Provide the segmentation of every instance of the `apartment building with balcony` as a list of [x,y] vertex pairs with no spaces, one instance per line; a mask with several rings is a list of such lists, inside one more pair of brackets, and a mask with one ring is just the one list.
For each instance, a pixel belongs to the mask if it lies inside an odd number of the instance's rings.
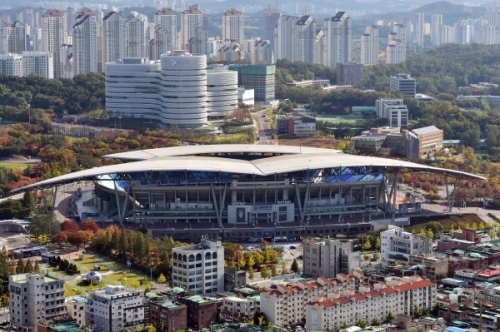
[[194,245],[174,248],[172,255],[173,261],[172,282],[174,287],[180,287],[198,294],[214,294],[220,291],[224,291],[224,249],[220,241],[209,241],[203,238],[201,243]]
[[9,275],[9,286],[10,296],[9,300],[10,314],[10,321],[14,330],[26,332],[34,332],[39,322],[65,313],[65,308],[64,287],[65,281],[61,279],[57,279],[50,276],[34,273]]
[[374,318],[383,322],[390,311],[395,315],[401,314],[411,316],[415,308],[423,307],[432,308],[436,305],[436,284],[416,276],[410,277],[394,279],[386,278],[386,282],[378,282],[371,287],[367,285],[360,285],[358,293],[351,289],[347,289],[340,292],[332,292],[323,297],[318,297],[306,305],[306,330],[311,331],[320,331],[339,330],[344,323],[351,327],[360,319],[370,323]]
[[94,291],[89,297],[85,308],[86,324],[95,332],[119,332],[128,329],[134,329],[137,325],[144,326],[144,300],[142,292],[137,290],[120,285],[119,286],[109,285],[102,289]]
[[280,326],[301,322],[306,316],[306,308],[307,304],[320,297],[326,297],[330,294],[335,293],[354,292],[354,290],[363,278],[363,274],[359,271],[355,271],[353,275],[337,274],[336,278],[330,278],[320,277],[315,280],[309,281],[301,281],[288,284],[278,285],[276,289],[261,293],[260,298],[260,311],[265,314],[269,321],[273,322],[275,325]]

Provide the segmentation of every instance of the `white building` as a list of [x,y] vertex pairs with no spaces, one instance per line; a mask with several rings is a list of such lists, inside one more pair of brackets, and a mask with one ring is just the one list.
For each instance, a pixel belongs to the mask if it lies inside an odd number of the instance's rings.
[[188,43],[191,38],[195,36],[195,29],[200,26],[200,27],[204,27],[203,20],[203,15],[197,5],[191,5],[182,13],[181,17],[181,21],[180,44],[178,49],[183,50],[187,49]]
[[161,9],[155,14],[154,19],[154,29],[155,33],[153,37],[155,43],[156,49],[154,55],[154,57],[150,56],[150,60],[160,60],[161,55],[173,50],[177,49],[178,42],[177,37],[177,17],[174,11],[170,7],[166,7]]
[[[160,76],[161,66],[159,61],[150,61],[146,59],[126,58],[115,62],[106,64],[105,77],[106,108],[107,113],[115,117],[120,116],[128,116],[138,118],[143,118],[154,121],[161,121],[161,109],[162,103],[160,99]],[[127,76],[126,81],[121,77]]]
[[23,76],[22,60],[22,56],[19,54],[0,54],[0,75],[13,76]]
[[473,26],[469,25],[467,21],[461,21],[455,25],[455,42],[458,44],[469,44],[472,42],[473,30]]
[[233,63],[238,62],[242,62],[240,61],[244,59],[244,53],[240,44],[235,41],[227,40],[226,40],[218,52],[218,57],[219,61],[225,61]]
[[22,56],[22,60],[23,76],[28,76],[32,74],[38,75],[42,77],[49,78],[54,78],[53,59],[53,53],[45,52],[36,52],[23,52]]
[[48,276],[34,273],[9,276],[9,284],[10,296],[9,300],[10,314],[10,320],[12,327],[16,330],[27,332],[35,332],[39,321],[63,314],[65,313],[64,295],[65,289],[64,285],[65,281]]
[[455,27],[448,26],[446,25],[442,25],[441,28],[440,38],[441,38],[440,44],[454,43],[456,39],[455,36]]
[[30,27],[31,36],[32,50],[37,52],[41,51],[42,47],[42,31],[41,27],[37,26],[33,26],[35,27]]
[[295,26],[295,34],[293,52],[293,56],[292,61],[299,61],[303,62],[314,63],[316,57],[315,54],[316,49],[315,45],[316,35],[316,23],[314,19],[309,15],[305,15],[300,18],[297,22]]
[[358,320],[363,320],[368,323],[375,319],[381,322],[385,320],[390,311],[394,316],[401,314],[412,316],[415,308],[433,308],[436,303],[436,285],[427,280],[423,280],[418,275],[396,280],[386,278],[386,283],[381,282],[374,284],[372,289],[367,285],[360,285],[358,294],[351,290],[347,290],[343,292],[334,292],[322,297],[317,296],[311,303],[306,304],[306,331],[339,331],[342,325],[354,326]]
[[238,315],[249,317],[253,317],[255,313],[259,310],[258,302],[251,298],[244,298],[236,296],[228,296],[222,298],[222,305],[221,310],[222,314],[228,315],[231,317],[238,317]]
[[401,24],[394,24],[392,27],[392,32],[388,36],[388,44],[386,50],[386,64],[395,64],[406,61],[406,34],[407,32],[405,26]]
[[315,280],[307,281],[293,282],[289,284],[277,284],[275,289],[260,293],[260,311],[265,314],[269,321],[278,326],[282,326],[300,322],[306,318],[306,310],[307,304],[319,297],[326,297],[330,294],[342,294],[345,292],[354,292],[356,285],[363,276],[362,272],[356,271],[354,276],[350,275],[338,274],[336,278],[329,279],[324,277],[320,277]]
[[255,40],[253,48],[253,55],[251,64],[273,64],[275,61],[274,56],[274,52],[273,47],[268,40]]
[[364,65],[373,65],[378,64],[379,48],[379,38],[378,27],[374,25],[370,25],[365,28],[365,33],[361,37],[361,63]]
[[416,45],[422,46],[424,45],[425,35],[425,18],[424,13],[417,13],[415,14],[416,18],[416,21],[414,33],[414,41]]
[[64,78],[69,79],[73,78],[75,69],[74,68],[74,57],[73,48],[71,44],[64,44],[60,46],[60,57],[61,61],[60,72],[60,78]]
[[117,12],[111,11],[103,18],[102,25],[102,54],[103,59],[102,61],[104,67],[107,62],[114,62],[119,59],[124,59],[126,56],[126,20]]
[[244,17],[243,13],[233,8],[227,10],[222,16],[222,40],[224,41],[229,40],[233,40],[240,44],[242,44],[244,40]]
[[75,320],[81,326],[87,326],[85,316],[86,297],[78,296],[72,296],[74,297],[69,297],[65,299],[66,310],[67,314],[70,318]]
[[42,20],[42,51],[52,53],[53,63],[53,78],[60,78],[61,74],[61,69],[60,46],[65,44],[65,24],[64,15],[59,9],[52,9],[44,13]]
[[175,248],[173,250],[173,262],[172,281],[173,287],[181,287],[189,291],[193,291],[197,294],[214,294],[220,291],[224,291],[224,249],[220,241],[214,242],[203,239],[200,244]]
[[27,34],[26,25],[18,21],[14,21],[12,22],[6,22],[0,30],[1,36],[0,53],[6,54],[4,53],[20,54],[28,49],[27,46]]
[[285,59],[292,60],[294,55],[295,31],[296,24],[300,18],[296,16],[285,15],[278,18],[278,22],[275,28],[275,35],[276,35],[274,47],[274,52],[276,60]]
[[215,66],[210,66],[207,72],[207,112],[208,120],[214,120],[223,118],[238,108],[238,76],[237,72],[228,70],[227,66],[219,65],[213,65]]
[[206,29],[202,26],[197,26],[194,30],[193,36],[189,39],[188,43],[187,48],[191,54],[196,55],[206,55],[210,58],[217,56],[219,50],[222,45],[222,41],[218,39],[217,48],[213,50],[215,55],[211,56],[211,51],[212,49],[209,44],[208,39],[208,33]]
[[347,63],[351,62],[352,37],[351,18],[344,12],[339,12],[333,17],[325,20],[325,27],[327,39],[327,53],[328,65],[334,69],[338,63]]
[[439,14],[433,14],[431,17],[431,41],[432,45],[437,46],[441,45],[441,28],[443,24],[443,15]]
[[87,326],[96,332],[120,332],[128,328],[132,329],[139,325],[144,326],[144,305],[142,292],[135,289],[131,289],[121,286],[108,285],[103,289],[95,291],[89,296],[85,308]]
[[407,232],[402,228],[390,225],[388,230],[381,232],[380,236],[381,240],[381,261],[383,265],[387,265],[393,262],[398,261],[409,262],[409,256],[416,255],[418,256],[427,254],[432,252],[432,240],[424,237]]
[[327,54],[327,37],[323,29],[320,30],[316,30],[314,45],[315,49],[314,54],[315,57],[313,62],[317,64],[325,65],[326,66],[328,65]]
[[248,106],[252,106],[255,104],[254,89],[244,89],[244,87],[239,87],[238,90],[238,104],[243,104]]
[[[345,242],[338,241],[340,240],[312,238],[303,242],[303,273],[307,276],[332,278],[336,276],[340,273],[349,274],[360,267],[361,258],[360,252],[353,252],[353,245],[351,241]],[[338,205],[341,199],[337,194],[329,204]],[[346,199],[351,199],[346,195]]]
[[76,22],[72,29],[73,33],[73,47],[74,69],[74,74],[76,75],[94,72],[102,72],[102,46],[101,23],[98,22],[93,12],[88,8],[83,8],[77,14],[75,20]]
[[416,93],[416,80],[409,75],[411,74],[399,74],[390,77],[390,91],[399,92],[403,93],[405,95],[410,97],[414,97]]
[[408,118],[409,118],[407,106],[404,104],[402,99],[385,99],[381,98],[376,101],[376,111],[379,118],[384,118],[388,119],[388,125],[391,127],[399,127],[399,128],[408,126]]
[[269,40],[270,44],[274,48],[276,41],[276,39],[275,30],[282,15],[281,12],[269,8],[269,10],[265,12],[264,21],[264,34],[263,39],[265,40]]
[[125,28],[126,52],[126,57],[131,58],[144,58],[148,56],[147,49],[149,42],[149,25],[148,21],[147,16],[133,12],[126,21]]

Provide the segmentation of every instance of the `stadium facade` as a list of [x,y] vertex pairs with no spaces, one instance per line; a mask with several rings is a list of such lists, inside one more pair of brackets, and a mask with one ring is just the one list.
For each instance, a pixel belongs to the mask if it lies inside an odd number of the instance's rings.
[[148,228],[154,235],[172,235],[179,239],[196,240],[203,236],[226,239],[238,239],[287,238],[291,240],[304,235],[316,236],[323,235],[335,236],[360,234],[373,229],[370,220],[376,216],[380,219],[385,213],[389,219],[396,207],[397,177],[391,175],[405,170],[443,173],[444,177],[473,178],[484,179],[479,176],[452,170],[441,169],[404,161],[346,154],[336,150],[300,147],[263,145],[210,145],[206,146],[182,146],[111,154],[103,157],[124,161],[122,164],[98,167],[57,177],[18,189],[19,191],[58,186],[66,183],[91,179],[95,184],[93,203],[105,219]]

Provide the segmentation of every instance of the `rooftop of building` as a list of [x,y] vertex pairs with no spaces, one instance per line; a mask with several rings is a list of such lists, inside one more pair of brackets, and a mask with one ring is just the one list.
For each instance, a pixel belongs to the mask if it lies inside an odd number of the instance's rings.
[[438,128],[433,125],[432,125],[430,126],[429,126],[413,129],[412,132],[418,135],[429,134],[429,133],[442,132],[442,130]]
[[165,300],[161,305],[162,307],[171,309],[178,308],[186,306],[182,304],[171,300]]
[[192,295],[185,297],[182,299],[193,302],[200,304],[205,303],[215,302],[211,299],[200,295]]
[[42,320],[38,324],[42,326],[47,327],[52,331],[63,332],[83,332],[84,330],[75,320],[65,315],[57,316],[50,319]]
[[174,248],[174,251],[194,251],[214,249],[221,246],[221,245],[220,241],[215,242],[215,241],[202,240],[200,243],[181,247],[178,247]]
[[224,16],[243,16],[243,13],[240,11],[234,8],[231,8],[227,10],[224,14]]
[[[25,274],[11,275],[10,277],[13,282],[22,283],[26,283],[28,279],[28,273],[23,273]],[[55,282],[59,281],[60,282],[64,282],[64,280],[58,279],[54,277],[48,276],[50,275],[45,275],[34,273],[30,273],[30,275],[43,277],[45,283]]]
[[202,14],[202,13],[199,8],[198,5],[190,5],[187,9],[182,12],[182,14]]
[[175,15],[175,13],[173,9],[169,7],[166,7],[162,8],[156,12],[156,15]]
[[477,276],[489,278],[494,277],[500,276],[500,269],[495,269],[497,270],[485,270],[478,273],[477,272]]
[[47,11],[43,14],[44,19],[45,18],[56,17],[62,17],[65,15],[58,9],[51,9]]
[[126,296],[132,294],[139,294],[139,290],[138,290],[134,288],[128,288],[122,285],[108,285],[103,288],[104,289],[95,290],[91,295],[110,299],[122,296]]

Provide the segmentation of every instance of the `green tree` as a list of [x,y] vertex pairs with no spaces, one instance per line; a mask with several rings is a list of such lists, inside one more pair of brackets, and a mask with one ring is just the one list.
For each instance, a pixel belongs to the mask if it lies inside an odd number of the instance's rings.
[[385,318],[386,323],[390,323],[394,321],[395,317],[393,313],[391,312],[393,311],[389,311],[386,316],[386,320]]
[[378,260],[380,257],[379,253],[377,252],[376,251],[373,255],[373,259]]
[[34,270],[34,268],[30,260],[28,259],[24,267],[24,268],[23,272],[26,273],[32,273]]
[[157,332],[157,330],[155,326],[151,324],[149,326],[148,324],[147,331],[148,332]]
[[19,274],[25,273],[24,272],[24,266],[25,266],[22,260],[23,259],[19,259],[17,263],[16,269],[16,273]]
[[22,204],[24,208],[28,209],[29,211],[33,211],[35,207],[35,199],[33,193],[30,191],[26,191],[23,196],[23,200]]
[[372,244],[371,243],[370,238],[369,236],[365,236],[363,244],[363,249],[367,251],[371,249],[372,248]]
[[281,263],[281,274],[284,275],[288,273],[288,270],[285,262],[283,260]]
[[39,273],[41,273],[41,269],[38,263],[38,261],[35,261],[34,267],[33,268],[33,272],[41,274]]
[[341,329],[345,329],[349,328],[349,324],[348,323],[344,321],[341,325]]
[[271,275],[272,277],[276,277],[278,275],[276,266],[274,263],[271,268]]
[[295,273],[298,273],[299,271],[299,267],[297,262],[296,259],[294,259],[291,266],[291,271]]
[[373,318],[371,322],[371,326],[380,326],[381,324],[381,323],[377,318]]
[[375,244],[375,248],[376,250],[380,250],[381,246],[381,241],[379,236],[377,236],[376,239]]
[[368,254],[366,253],[364,253],[363,256],[363,260],[368,261],[370,258]]
[[432,239],[434,239],[434,234],[432,230],[430,229],[428,229],[426,233],[427,238]]
[[444,231],[444,227],[441,223],[434,221],[430,222],[428,222],[425,226],[426,231],[431,230],[433,231],[434,236],[439,237]]
[[250,280],[253,280],[254,278],[254,272],[253,267],[250,267],[248,270],[248,276]]
[[265,264],[261,269],[261,277],[265,279],[266,278],[269,276],[269,272],[267,267]]
[[357,326],[363,329],[366,327],[367,323],[366,321],[362,319],[358,319],[355,324]]
[[47,214],[38,214],[34,216],[30,224],[30,233],[37,237],[41,235],[47,235],[51,236],[56,234],[61,231],[61,227],[59,223],[56,219],[53,213]]
[[162,273],[161,273],[158,278],[158,280],[157,278],[158,283],[165,283],[167,281],[165,275]]

